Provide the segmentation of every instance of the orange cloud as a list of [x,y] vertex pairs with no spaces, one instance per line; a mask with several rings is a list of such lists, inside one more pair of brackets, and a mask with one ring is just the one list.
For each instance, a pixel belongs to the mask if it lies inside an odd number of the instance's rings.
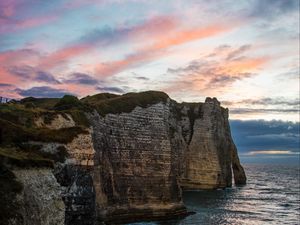
[[107,63],[103,63],[97,66],[95,70],[98,75],[103,76],[109,76],[119,72],[128,68],[130,68],[145,62],[146,61],[160,57],[166,54],[164,51],[172,47],[196,40],[201,39],[219,34],[225,32],[230,28],[224,26],[216,25],[207,27],[190,30],[179,31],[173,32],[168,35],[160,37],[160,39],[155,41],[155,43],[144,48],[140,49],[135,53],[127,56],[125,59],[117,61]]
[[257,69],[262,65],[266,63],[269,59],[266,57],[261,57],[259,58],[248,58],[241,60],[237,60],[229,62],[226,62],[219,72],[221,73],[238,74],[248,73],[250,71],[252,72]]
[[188,42],[216,35],[224,32],[228,30],[229,28],[224,26],[218,25],[214,25],[207,27],[203,28],[199,28],[190,30],[182,31],[175,33],[172,34],[168,37],[164,37],[160,40],[155,43],[151,48],[153,50],[158,50],[163,49],[182,44]]
[[169,93],[173,93],[187,91],[191,93],[200,93],[207,95],[219,95],[227,91],[231,86],[235,82],[255,75],[263,65],[270,61],[270,58],[265,56],[253,58],[248,57],[244,56],[239,57],[232,60],[228,60],[228,54],[230,54],[228,50],[228,53],[217,59],[213,58],[212,60],[211,56],[205,57],[201,59],[193,61],[185,67],[173,69],[169,69],[168,72],[175,76],[174,81],[170,82],[167,86],[163,87],[163,90]]

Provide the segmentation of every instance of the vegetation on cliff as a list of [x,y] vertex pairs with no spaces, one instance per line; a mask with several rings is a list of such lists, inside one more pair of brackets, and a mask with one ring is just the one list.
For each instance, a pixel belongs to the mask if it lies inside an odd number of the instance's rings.
[[0,166],[4,166],[7,164],[15,166],[24,168],[31,167],[53,167],[54,163],[53,164],[53,160],[43,157],[41,153],[37,151],[25,151],[20,149],[14,148],[5,148],[1,147],[0,150]]
[[110,113],[114,114],[127,113],[131,112],[134,108],[138,106],[144,108],[150,105],[155,104],[159,102],[166,102],[168,98],[167,94],[163,92],[153,91],[145,91],[147,92],[133,93],[129,93],[122,95],[116,95],[105,93],[86,97],[81,100],[82,102],[88,104],[91,108],[95,108],[100,115],[104,116]]
[[[43,142],[53,142],[65,144],[70,142],[79,134],[86,133],[86,128],[88,124],[83,112],[76,109],[62,112],[58,112],[68,120],[66,113],[71,114],[76,123],[76,126],[54,130],[44,127],[38,127],[35,122],[41,117],[46,124],[50,124],[53,119],[57,117],[58,111],[37,107],[28,107],[28,103],[32,105],[37,102],[41,105],[45,106],[47,104],[35,99],[31,103],[28,98],[26,101],[20,101],[19,103],[1,104],[0,107],[0,157],[1,163],[13,165],[20,167],[28,166],[35,167],[45,166],[49,167],[53,166],[53,161],[63,161],[66,156],[66,151],[60,147],[59,151],[55,154],[51,154],[40,151],[41,146],[39,145],[30,144],[30,141]],[[54,100],[50,99],[51,103]],[[46,99],[42,101],[48,101]]]
[[[17,194],[18,194],[22,191],[23,187],[21,183],[17,181],[15,175],[7,168],[1,163],[0,164],[0,204],[0,218],[1,224],[11,224],[12,217],[15,222],[15,224],[23,224],[22,215],[20,211],[19,212],[20,205],[17,199]],[[1,155],[1,150],[0,153]]]

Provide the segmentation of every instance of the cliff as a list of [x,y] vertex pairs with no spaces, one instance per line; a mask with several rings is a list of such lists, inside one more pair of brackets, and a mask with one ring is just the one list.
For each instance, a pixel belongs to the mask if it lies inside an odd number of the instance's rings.
[[[0,105],[0,178],[4,185],[0,188],[2,211],[10,213],[1,215],[0,221],[4,224],[72,224],[85,225],[107,223],[121,223],[134,221],[173,218],[188,215],[182,201],[182,190],[223,188],[232,186],[232,171],[236,184],[246,184],[246,177],[238,158],[237,151],[231,136],[228,120],[228,110],[221,107],[216,99],[207,98],[205,103],[178,103],[168,97],[165,93],[149,91],[140,93],[129,93],[124,95],[102,94],[86,97],[80,100],[69,95],[61,99],[43,99],[27,98],[15,103]],[[8,191],[9,195],[1,195]]]

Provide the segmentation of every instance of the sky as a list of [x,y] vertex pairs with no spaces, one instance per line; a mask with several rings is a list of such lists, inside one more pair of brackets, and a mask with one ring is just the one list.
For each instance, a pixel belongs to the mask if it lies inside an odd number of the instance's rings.
[[[71,94],[81,97],[102,92],[109,92],[119,94],[149,90],[158,90],[166,92],[172,98],[179,102],[186,101],[203,102],[207,96],[217,97],[224,107],[229,107],[232,131],[240,149],[247,158],[258,156],[299,157],[299,80],[299,0],[213,0],[209,1],[199,0],[74,0],[70,1],[64,0],[0,0],[0,96],[17,99],[30,96],[37,97],[60,97],[66,94]],[[259,139],[261,145],[254,144]]]

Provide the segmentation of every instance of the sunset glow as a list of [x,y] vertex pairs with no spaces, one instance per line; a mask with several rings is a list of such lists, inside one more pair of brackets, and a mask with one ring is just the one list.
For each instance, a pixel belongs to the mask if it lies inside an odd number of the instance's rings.
[[[299,70],[299,4],[295,1],[283,1],[279,0],[262,2],[257,0],[245,1],[170,1],[85,1],[81,0],[71,1],[58,1],[8,0],[0,2],[0,95],[9,98],[21,98],[29,96],[42,97],[59,97],[67,93],[82,97],[100,92],[111,92],[119,94],[147,90],[161,90],[166,92],[177,101],[204,101],[206,96],[217,97],[225,107],[230,107],[230,119],[263,119],[268,120],[277,119],[299,121],[299,84],[298,80]],[[279,99],[284,100],[279,104],[272,104]]]

